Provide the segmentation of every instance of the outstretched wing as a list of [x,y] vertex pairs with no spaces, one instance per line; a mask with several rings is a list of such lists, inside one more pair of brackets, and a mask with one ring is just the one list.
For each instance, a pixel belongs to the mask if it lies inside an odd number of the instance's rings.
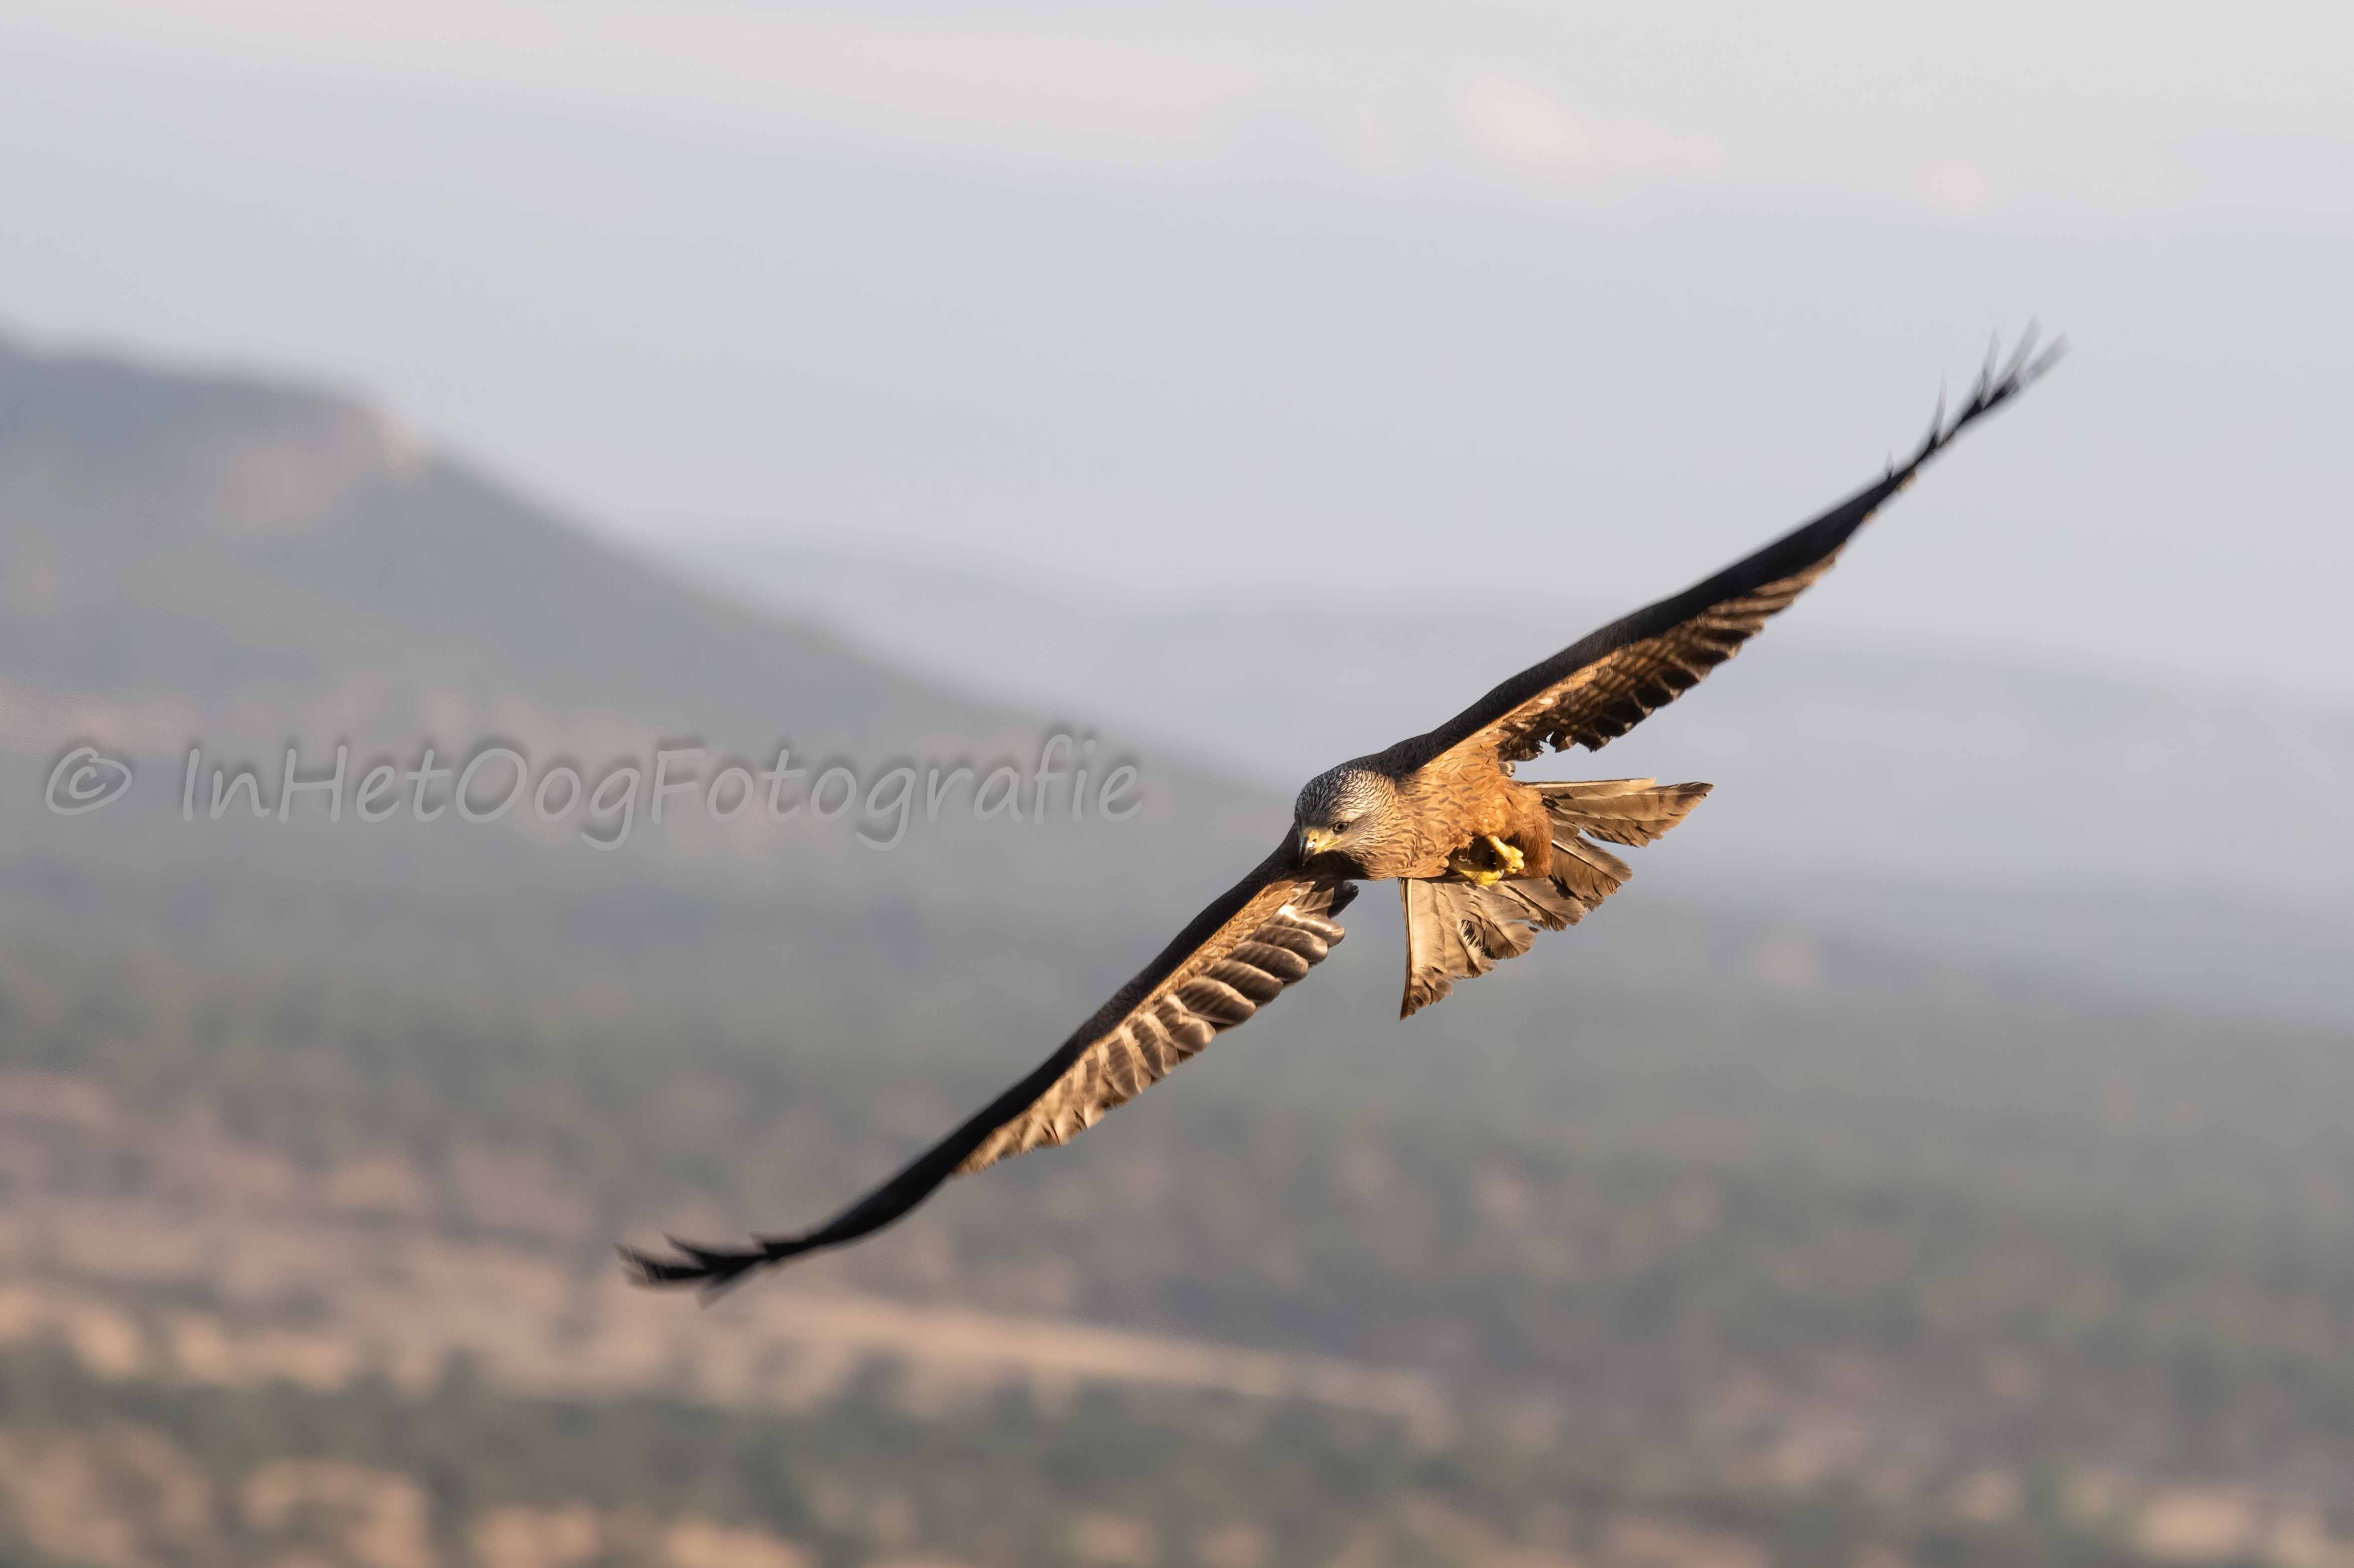
[[903,1217],[951,1175],[974,1172],[1013,1154],[1066,1141],[1202,1049],[1216,1033],[1246,1021],[1320,961],[1344,933],[1333,917],[1355,895],[1353,884],[1298,874],[1289,841],[1210,906],[1042,1065],[878,1188],[817,1229],[794,1236],[756,1237],[748,1246],[722,1249],[671,1240],[676,1256],[660,1257],[622,1247],[622,1260],[642,1284],[724,1289],[751,1269],[857,1239]]
[[1850,536],[1929,461],[1977,420],[2006,403],[2051,367],[2065,348],[2059,341],[2038,355],[2031,327],[2006,366],[1990,357],[1966,406],[1948,421],[1942,404],[1925,440],[1909,461],[1828,512],[1694,587],[1617,620],[1498,686],[1415,747],[1429,758],[1468,744],[1488,748],[1506,763],[1578,745],[1598,749],[1695,684],[1829,568]]

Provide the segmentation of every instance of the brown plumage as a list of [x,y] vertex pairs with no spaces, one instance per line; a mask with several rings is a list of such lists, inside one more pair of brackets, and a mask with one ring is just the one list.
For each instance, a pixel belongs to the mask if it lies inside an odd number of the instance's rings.
[[1626,882],[1632,870],[1592,839],[1629,845],[1648,843],[1677,824],[1712,789],[1702,782],[1659,787],[1650,779],[1543,783],[1522,787],[1543,812],[1550,853],[1542,869],[1533,856],[1527,874],[1485,887],[1463,880],[1398,880],[1407,930],[1405,989],[1400,1016],[1405,1018],[1451,992],[1454,980],[1485,975],[1499,960],[1528,951],[1538,929],[1559,930],[1574,924]]
[[948,1179],[1072,1137],[1270,1002],[1326,957],[1343,934],[1336,920],[1362,880],[1398,880],[1408,939],[1403,1017],[1532,946],[1536,933],[1573,925],[1625,883],[1630,869],[1602,843],[1638,847],[1671,830],[1711,789],[1707,784],[1657,785],[1649,779],[1522,784],[1511,768],[1550,748],[1600,747],[1700,681],[1828,570],[1856,530],[1966,428],[2015,396],[2057,361],[2061,344],[2035,355],[2031,331],[2006,366],[1990,358],[1967,405],[1948,422],[1942,409],[1913,458],[1823,514],[1704,581],[1611,624],[1498,686],[1440,727],[1322,773],[1300,791],[1289,832],[1258,866],[1207,908],[1041,1065],[878,1188],[818,1229],[723,1249],[675,1241],[667,1258],[623,1248],[623,1258],[642,1283],[724,1288],[755,1268],[859,1238],[901,1217]]

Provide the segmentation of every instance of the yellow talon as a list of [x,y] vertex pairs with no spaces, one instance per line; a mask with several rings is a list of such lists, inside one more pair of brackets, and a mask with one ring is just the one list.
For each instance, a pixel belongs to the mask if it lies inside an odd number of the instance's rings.
[[1454,876],[1480,887],[1492,887],[1509,877],[1518,874],[1525,868],[1525,857],[1521,851],[1494,835],[1483,835],[1484,840],[1499,864],[1477,863],[1467,851],[1451,858],[1447,868]]

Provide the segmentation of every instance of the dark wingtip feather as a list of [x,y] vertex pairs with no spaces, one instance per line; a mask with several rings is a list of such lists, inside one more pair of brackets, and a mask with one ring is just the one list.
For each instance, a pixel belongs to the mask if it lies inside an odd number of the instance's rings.
[[[1935,450],[1943,435],[1948,405],[1947,387],[1942,381],[1928,429],[1915,455],[1906,466],[1916,467],[1926,455]],[[1892,478],[1899,469],[1892,459],[1889,471]]]
[[651,1288],[695,1287],[706,1305],[759,1266],[779,1262],[801,1249],[785,1241],[758,1237],[749,1249],[728,1249],[708,1246],[665,1235],[664,1239],[675,1255],[661,1256],[623,1245],[615,1249],[631,1283]]
[[2064,334],[2054,338],[2035,359],[2025,367],[2020,378],[2021,386],[2030,385],[2039,379],[2063,358],[2070,350],[2069,343]]
[[616,1252],[626,1273],[632,1282],[641,1286],[657,1287],[691,1283],[702,1277],[703,1271],[699,1266],[657,1256],[625,1245],[617,1245]]
[[2000,379],[2007,381],[2016,381],[2026,364],[2030,361],[2040,335],[2040,323],[2031,317],[2025,327],[2010,358],[2002,370]]
[[1999,336],[1990,342],[1988,355],[1976,380],[1968,401],[1949,420],[1946,416],[1946,403],[1942,392],[1929,436],[1905,471],[1909,473],[1953,441],[1968,426],[2017,396],[2046,374],[2063,358],[2068,347],[2065,337],[2057,337],[2037,353],[2041,333],[2039,324],[2031,320],[2007,361],[2001,355]]

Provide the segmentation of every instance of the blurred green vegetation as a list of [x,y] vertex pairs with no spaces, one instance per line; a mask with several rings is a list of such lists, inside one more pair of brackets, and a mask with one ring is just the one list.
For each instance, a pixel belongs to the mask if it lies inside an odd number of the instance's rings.
[[[0,1354],[0,1423],[22,1442],[72,1429],[158,1437],[225,1497],[269,1462],[297,1457],[409,1479],[428,1499],[429,1545],[451,1561],[466,1558],[471,1528],[503,1506],[560,1510],[586,1497],[625,1521],[695,1517],[752,1527],[807,1549],[823,1568],[854,1568],[885,1554],[946,1551],[960,1560],[1048,1565],[1104,1561],[1085,1541],[1085,1520],[1116,1517],[1150,1543],[1141,1560],[1179,1565],[1215,1561],[1221,1531],[1250,1531],[1271,1563],[1321,1563],[1342,1557],[1406,1565],[1456,1563],[1532,1540],[1563,1555],[1512,1559],[1566,1563],[1607,1539],[1613,1520],[1675,1520],[1699,1547],[1727,1541],[1779,1568],[1843,1562],[1875,1544],[1953,1568],[2128,1568],[2146,1562],[2108,1531],[2086,1529],[2045,1505],[2006,1525],[1916,1524],[1840,1485],[1794,1491],[1647,1485],[1617,1455],[1569,1446],[1541,1452],[1470,1438],[1436,1452],[1410,1445],[1393,1425],[1300,1405],[1087,1392],[1060,1409],[1042,1410],[1016,1389],[969,1412],[916,1416],[898,1407],[885,1373],[864,1379],[808,1413],[732,1413],[643,1395],[586,1404],[502,1395],[459,1363],[422,1399],[365,1384],[324,1395],[283,1384],[259,1390],[187,1389],[99,1382],[54,1351]],[[182,1542],[193,1558],[259,1559],[287,1543],[221,1507],[214,1540]],[[48,1566],[21,1539],[0,1546],[0,1561]],[[623,1531],[601,1560],[634,1560]],[[336,1556],[333,1536],[307,1543]]]
[[[1574,1065],[1594,1090],[1543,1119],[1460,1102],[1424,1111],[1359,1096],[1246,1098],[1207,1086],[1123,1110],[1117,1128],[958,1184],[899,1229],[825,1264],[834,1282],[917,1299],[1030,1311],[1042,1277],[1065,1282],[1056,1308],[1089,1320],[1427,1371],[1460,1398],[1466,1424],[1436,1447],[1375,1418],[1103,1389],[1050,1411],[1011,1391],[979,1411],[910,1413],[878,1370],[820,1411],[746,1415],[634,1396],[596,1405],[526,1401],[453,1373],[422,1405],[379,1386],[333,1393],[107,1387],[39,1359],[11,1362],[6,1427],[136,1420],[228,1468],[271,1452],[329,1453],[427,1478],[437,1499],[555,1498],[762,1520],[846,1563],[881,1545],[812,1525],[794,1479],[817,1468],[904,1486],[931,1540],[980,1562],[1061,1562],[1051,1538],[1088,1507],[1151,1518],[1158,1541],[1189,1540],[1172,1515],[1210,1500],[1279,1537],[1278,1562],[1323,1562],[1350,1521],[1378,1517],[1410,1544],[1405,1499],[1434,1499],[1510,1541],[1543,1509],[1662,1508],[1771,1544],[1777,1563],[1829,1562],[1872,1540],[1933,1563],[2122,1563],[2123,1526],[2062,1507],[2070,1478],[2123,1466],[2148,1478],[2354,1474],[2354,1255],[2346,1244],[2347,1150],[2320,1132],[2315,1095],[2344,1096],[2347,1063],[2327,1037],[2247,1029],[2207,1093],[2196,1020],[2093,1018],[1990,1048],[2023,1063],[2073,1050],[2079,1057],[1968,1103],[1904,1086],[1907,1054],[1890,1050],[1805,1114],[1734,1116],[1712,1075],[1596,1052]],[[357,1153],[394,1150],[430,1172],[469,1146],[535,1151],[587,1197],[605,1237],[702,1196],[758,1225],[824,1212],[994,1084],[971,1068],[911,1088],[903,1060],[786,1049],[710,1019],[601,1017],[399,997],[372,986],[19,954],[0,964],[0,1066],[79,1074],[153,1113],[204,1105],[238,1136],[321,1171]],[[1868,1485],[1871,1456],[1793,1482],[1721,1420],[1724,1389],[1758,1377],[1801,1402],[1819,1396],[1826,1367],[1872,1366],[1874,1401],[1937,1437],[1898,1483]],[[1953,1489],[1988,1464],[2015,1478],[2018,1498],[1988,1520],[1956,1512]],[[2087,1061],[2106,1030],[2145,1063],[2129,1106]],[[1550,1411],[1540,1436],[1498,1436],[1532,1399]],[[2194,1150],[2218,1176],[2140,1177]],[[1802,1080],[1819,1033],[1785,1064]]]

